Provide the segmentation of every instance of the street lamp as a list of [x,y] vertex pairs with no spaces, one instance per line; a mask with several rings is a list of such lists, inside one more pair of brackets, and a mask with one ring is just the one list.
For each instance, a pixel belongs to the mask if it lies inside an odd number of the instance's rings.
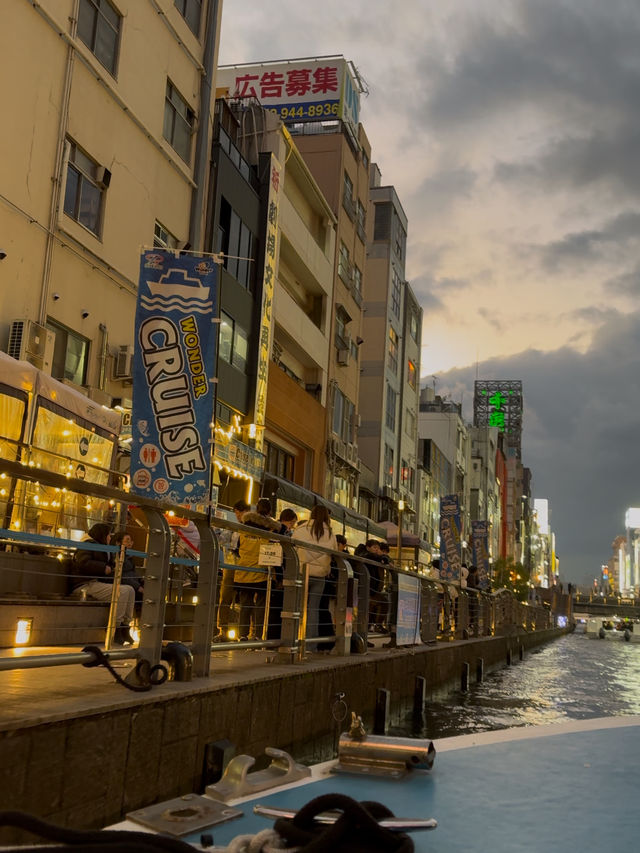
[[402,525],[403,513],[405,506],[404,500],[400,499],[397,504],[398,512],[398,524],[397,547],[397,559],[398,567],[402,566],[401,565],[402,543]]

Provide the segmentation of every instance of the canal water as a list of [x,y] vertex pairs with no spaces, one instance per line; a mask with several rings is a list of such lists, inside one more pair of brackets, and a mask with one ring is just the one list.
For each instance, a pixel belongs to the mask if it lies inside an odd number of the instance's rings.
[[458,691],[427,703],[422,719],[414,719],[411,713],[407,715],[400,726],[390,730],[390,734],[437,739],[456,735],[522,726],[551,724],[568,720],[640,714],[640,645],[621,641],[591,639],[580,633],[573,633],[528,652],[523,661],[517,660],[510,666],[486,675],[482,684],[471,682],[468,693]]

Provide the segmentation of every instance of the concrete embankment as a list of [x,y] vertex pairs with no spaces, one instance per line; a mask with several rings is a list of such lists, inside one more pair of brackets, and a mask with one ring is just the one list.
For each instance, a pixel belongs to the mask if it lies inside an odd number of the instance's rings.
[[[266,664],[264,652],[235,651],[212,654],[211,677],[187,682],[169,682],[144,693],[133,693],[116,683],[104,668],[88,669],[78,666],[0,672],[0,801],[3,809],[21,809],[62,825],[89,828],[116,822],[128,811],[184,793],[202,790],[207,775],[207,746],[225,739],[239,752],[261,757],[267,745],[285,749],[307,764],[331,757],[339,733],[346,728],[345,713],[356,711],[370,726],[379,687],[391,693],[391,718],[397,718],[412,702],[417,677],[425,678],[427,700],[459,686],[463,664],[469,664],[472,684],[481,658],[485,673],[518,660],[532,647],[542,645],[564,634],[562,629],[455,641],[401,649],[373,649],[367,655],[342,658],[324,654],[298,665]],[[344,705],[336,703],[337,694],[344,694]],[[14,840],[0,834],[0,843]]]

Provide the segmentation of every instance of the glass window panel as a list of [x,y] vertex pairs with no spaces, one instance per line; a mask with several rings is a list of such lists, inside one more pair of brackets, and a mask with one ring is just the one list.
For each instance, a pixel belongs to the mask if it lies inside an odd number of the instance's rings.
[[87,341],[68,333],[67,336],[67,342],[64,373],[65,378],[79,385],[84,384],[86,371]]
[[247,259],[249,255],[250,243],[250,232],[247,226],[241,222],[240,233],[239,249],[238,253],[240,257],[238,261],[237,280],[246,287],[248,283],[248,271],[249,263]]
[[85,0],[80,4],[78,18],[78,37],[91,49],[93,48],[94,32],[95,24],[97,13],[92,3]]
[[191,137],[191,128],[181,119],[177,117],[174,127],[174,133],[173,146],[176,151],[186,163],[190,161]]
[[236,326],[234,337],[232,362],[234,366],[242,370],[245,370],[247,355],[247,349],[248,347],[246,333],[241,329]]
[[100,11],[108,23],[117,31],[119,28],[120,17],[118,13],[107,0],[101,0],[100,5]]
[[227,315],[221,312],[221,318],[219,334],[219,357],[228,362],[231,363],[233,336],[233,320]]
[[117,49],[118,34],[109,26],[104,23],[100,23],[97,30],[96,43],[94,52],[97,58],[111,73],[115,72]]
[[78,214],[78,221],[94,233],[98,235],[100,228],[100,220],[101,190],[84,178],[82,180],[80,198],[80,206]]
[[80,178],[78,172],[73,166],[69,165],[67,172],[67,177],[64,202],[64,212],[75,219],[77,214],[76,209],[79,187],[79,182]]
[[227,261],[227,271],[237,279],[238,267],[237,255],[239,255],[240,233],[241,220],[235,212],[231,209],[230,220],[229,235],[228,250],[227,254],[231,256]]

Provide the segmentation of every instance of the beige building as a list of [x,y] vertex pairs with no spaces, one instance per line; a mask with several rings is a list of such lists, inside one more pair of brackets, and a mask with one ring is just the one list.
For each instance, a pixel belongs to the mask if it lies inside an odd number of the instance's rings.
[[[268,384],[265,437],[266,470],[313,491],[322,493],[325,476],[325,427],[330,366],[329,348],[332,332],[333,275],[335,251],[335,217],[289,133],[283,125],[283,182],[279,208],[279,252],[273,304],[273,338]],[[278,461],[274,471],[269,462]]]
[[0,137],[0,247],[6,256],[0,263],[0,346],[87,394],[100,404],[111,405],[113,399],[131,397],[131,357],[140,247],[155,245],[200,247],[212,118],[211,103],[222,2],[189,0],[43,0],[37,4],[14,2],[0,3],[0,28],[6,34],[0,64],[3,79],[6,115],[11,116],[11,132]]
[[370,145],[362,126],[358,124],[357,137],[347,132],[342,122],[300,124],[295,138],[297,146],[319,184],[337,220],[337,225],[330,349],[328,366],[329,392],[327,407],[327,471],[325,493],[328,498],[352,509],[356,508],[359,488],[359,456],[358,445],[360,366],[360,347],[363,341],[362,328],[362,308],[365,288],[364,275],[366,263],[366,214],[369,202],[369,185]]

